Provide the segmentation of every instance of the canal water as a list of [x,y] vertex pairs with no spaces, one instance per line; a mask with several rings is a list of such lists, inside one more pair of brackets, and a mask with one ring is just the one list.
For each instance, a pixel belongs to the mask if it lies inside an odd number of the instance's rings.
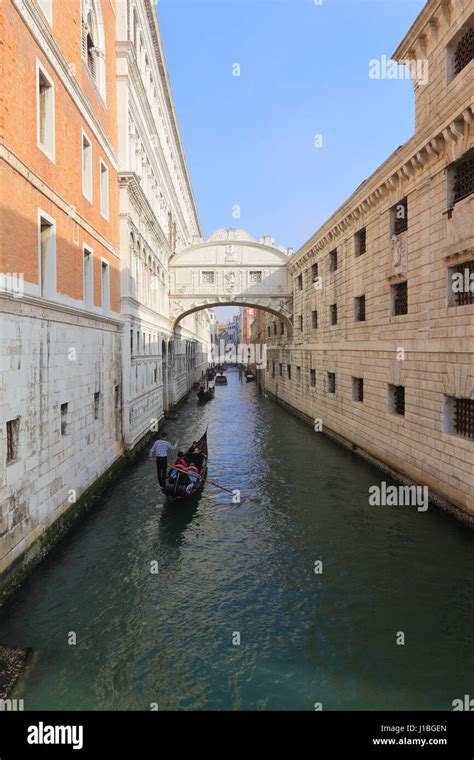
[[[473,539],[471,532],[433,509],[419,513],[415,508],[368,506],[368,488],[386,478],[378,471],[297,420],[259,392],[254,384],[241,384],[232,370],[228,387],[217,387],[215,400],[200,408],[193,395],[166,426],[171,440],[179,439],[183,446],[209,428],[210,477],[229,488],[241,490],[242,504],[232,504],[232,496],[208,484],[196,508],[166,507],[157,486],[155,464],[145,456],[122,473],[94,513],[86,517],[33,574],[14,598],[0,612],[0,643],[34,649],[33,664],[14,695],[25,699],[25,710],[132,709],[226,710],[314,710],[317,702],[325,709],[450,709],[453,700],[472,693],[474,664]],[[67,642],[71,631],[78,637],[75,647]],[[151,572],[153,562],[158,562],[158,573]]]

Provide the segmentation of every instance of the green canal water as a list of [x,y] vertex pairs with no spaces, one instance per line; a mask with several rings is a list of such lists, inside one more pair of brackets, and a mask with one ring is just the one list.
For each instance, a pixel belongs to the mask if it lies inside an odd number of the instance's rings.
[[[200,408],[192,396],[167,427],[171,439],[187,444],[209,425],[210,476],[230,488],[240,488],[245,502],[233,506],[230,496],[208,484],[196,508],[167,508],[157,487],[155,464],[145,456],[122,474],[94,513],[88,516],[37,569],[13,599],[0,612],[0,644],[30,647],[34,650],[33,664],[14,695],[25,699],[25,710],[131,709],[147,711],[154,702],[163,710],[313,710],[316,702],[326,709],[451,709],[452,700],[473,693],[474,649],[474,606],[471,582],[474,575],[473,535],[468,530],[431,508],[425,513],[409,507],[369,507],[368,487],[386,479],[380,472],[301,423],[231,372],[229,387],[217,387],[215,400]],[[67,644],[70,631],[77,635],[77,646]],[[397,632],[405,633],[405,645],[397,645]],[[158,561],[159,573],[150,573],[151,562]],[[322,560],[322,573],[315,573],[315,562]]]

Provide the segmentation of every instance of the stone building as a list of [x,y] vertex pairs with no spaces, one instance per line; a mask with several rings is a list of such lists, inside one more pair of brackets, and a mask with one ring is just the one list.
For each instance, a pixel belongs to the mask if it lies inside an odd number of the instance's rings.
[[473,0],[429,0],[393,56],[395,62],[411,64],[413,71],[429,74],[415,80],[416,124],[414,136],[392,154],[315,233],[289,261],[289,274],[293,284],[293,334],[277,318],[260,313],[253,334],[268,342],[267,367],[261,380],[269,394],[317,426],[413,481],[429,486],[432,498],[473,514],[474,510],[474,84],[473,38]]
[[155,6],[150,0],[117,0],[117,102],[119,131],[120,239],[123,256],[122,277],[122,311],[125,322],[123,334],[124,392],[125,399],[124,438],[127,447],[133,447],[149,429],[151,420],[158,418],[185,395],[208,363],[210,327],[209,315],[206,310],[180,320],[173,337],[173,325],[170,320],[169,296],[170,284],[169,263],[176,251],[189,246],[201,232],[175,112]]
[[154,4],[149,0],[124,3],[119,0],[6,0],[0,5],[0,42],[2,49],[2,81],[0,135],[1,226],[0,246],[0,582],[6,569],[19,568],[39,552],[105,474],[109,474],[126,449],[135,446],[164,411],[183,397],[207,360],[209,315],[204,311],[175,324],[170,319],[168,263],[175,249],[187,246],[200,230],[173,107]]

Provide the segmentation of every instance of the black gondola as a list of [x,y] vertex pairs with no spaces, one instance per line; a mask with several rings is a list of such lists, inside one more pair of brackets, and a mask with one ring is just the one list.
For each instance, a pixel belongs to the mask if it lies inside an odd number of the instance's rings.
[[256,379],[256,374],[255,374],[248,369],[245,372],[246,382],[250,382]]
[[221,374],[217,374],[215,380],[215,384],[218,385],[227,385],[228,383],[227,377],[223,373]]
[[[169,502],[173,503],[175,502],[189,500],[200,495],[203,489],[207,475],[208,450],[207,437],[207,429],[203,435],[196,443],[198,448],[203,456],[202,465],[198,471],[199,478],[191,491],[187,486],[179,485],[179,473],[176,479],[170,481],[170,477],[174,472],[174,468],[170,467],[167,475],[166,484],[162,489]],[[192,446],[184,453],[187,459],[192,456]]]
[[200,388],[197,395],[198,403],[202,404],[206,403],[214,398],[215,389],[213,386],[208,388],[202,387]]

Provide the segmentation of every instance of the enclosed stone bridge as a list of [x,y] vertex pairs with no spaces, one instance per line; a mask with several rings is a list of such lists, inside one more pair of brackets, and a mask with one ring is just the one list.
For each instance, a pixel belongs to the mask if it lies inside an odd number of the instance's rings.
[[170,288],[170,314],[174,328],[182,318],[201,309],[229,305],[252,307],[270,312],[283,321],[288,328],[292,329],[292,293],[288,278],[287,264],[293,250],[277,246],[272,238],[264,237],[257,241],[242,229],[219,229],[206,241],[197,237],[191,246],[176,253],[169,262],[171,279]]

